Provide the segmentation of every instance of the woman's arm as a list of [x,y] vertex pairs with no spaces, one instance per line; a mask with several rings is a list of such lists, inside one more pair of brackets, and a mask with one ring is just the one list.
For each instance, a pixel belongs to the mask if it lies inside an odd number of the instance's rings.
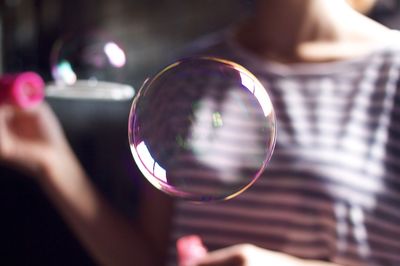
[[93,186],[73,154],[64,157],[62,165],[56,166],[50,164],[44,176],[40,179],[40,183],[44,189],[65,219],[94,257],[103,265],[162,265],[164,258],[164,245],[168,229],[168,199],[162,199],[158,192],[146,193],[146,197],[151,197],[151,199],[143,200],[139,220],[136,224],[134,224],[112,208]]
[[46,193],[84,245],[98,262],[103,265],[162,265],[168,233],[169,223],[170,200],[159,192],[149,188],[143,191],[144,198],[141,202],[139,217],[135,224],[116,211],[112,207],[94,187],[65,139],[62,129],[52,111],[45,103],[34,109],[28,110],[19,110],[9,106],[0,106],[0,160],[4,163],[12,164],[36,176],[39,183]]

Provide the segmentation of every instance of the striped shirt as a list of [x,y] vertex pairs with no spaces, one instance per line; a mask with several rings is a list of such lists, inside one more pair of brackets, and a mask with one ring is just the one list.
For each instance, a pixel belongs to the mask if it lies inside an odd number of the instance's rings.
[[229,39],[212,44],[205,54],[229,59],[246,67],[265,85],[275,108],[277,119],[277,141],[274,153],[264,173],[251,188],[232,200],[218,203],[194,204],[184,201],[176,201],[173,218],[169,254],[169,265],[176,265],[175,241],[182,235],[199,234],[208,248],[214,250],[241,243],[251,243],[263,248],[279,251],[303,258],[330,261],[349,266],[380,265],[400,265],[400,44],[397,40],[383,45],[367,55],[349,60],[326,63],[284,65],[259,60],[239,48]]

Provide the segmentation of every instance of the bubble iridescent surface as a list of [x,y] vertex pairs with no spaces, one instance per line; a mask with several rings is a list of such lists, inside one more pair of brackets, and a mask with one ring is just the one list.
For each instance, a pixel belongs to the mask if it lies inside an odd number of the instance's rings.
[[133,97],[133,88],[125,84],[127,81],[127,57],[125,51],[118,42],[112,39],[108,34],[101,32],[87,32],[67,35],[61,38],[54,44],[51,55],[51,72],[55,83],[49,86],[48,96],[76,98],[92,98],[117,99],[129,99]]
[[276,138],[276,122],[274,110],[267,91],[257,79],[247,70],[241,66],[232,62],[215,58],[202,57],[183,60],[169,66],[145,82],[133,101],[130,113],[128,131],[130,145],[133,157],[140,170],[150,183],[160,190],[172,196],[198,202],[226,200],[235,197],[252,185],[263,172],[273,152]]

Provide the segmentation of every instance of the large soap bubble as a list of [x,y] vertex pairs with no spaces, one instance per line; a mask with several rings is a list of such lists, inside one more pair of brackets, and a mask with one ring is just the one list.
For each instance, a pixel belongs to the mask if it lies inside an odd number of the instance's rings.
[[151,79],[147,80],[134,99],[129,118],[129,140],[133,157],[139,168],[148,181],[160,190],[175,197],[199,202],[225,200],[238,195],[253,184],[265,169],[274,149],[276,134],[276,123],[274,110],[267,91],[251,73],[240,65],[221,59],[204,57],[185,59],[167,67]]

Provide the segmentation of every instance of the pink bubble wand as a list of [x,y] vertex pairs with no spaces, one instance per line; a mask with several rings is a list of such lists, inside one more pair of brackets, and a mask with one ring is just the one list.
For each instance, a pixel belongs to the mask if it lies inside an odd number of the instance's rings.
[[24,109],[32,107],[38,104],[43,101],[44,97],[44,81],[37,73],[29,71],[30,72],[25,72],[13,74],[5,74],[0,77],[0,104],[10,104]]
[[178,258],[179,263],[177,264],[180,266],[187,266],[199,259],[203,257],[208,253],[207,249],[202,242],[201,238],[197,235],[187,235],[189,236],[185,236],[178,239],[176,244],[177,248]]

